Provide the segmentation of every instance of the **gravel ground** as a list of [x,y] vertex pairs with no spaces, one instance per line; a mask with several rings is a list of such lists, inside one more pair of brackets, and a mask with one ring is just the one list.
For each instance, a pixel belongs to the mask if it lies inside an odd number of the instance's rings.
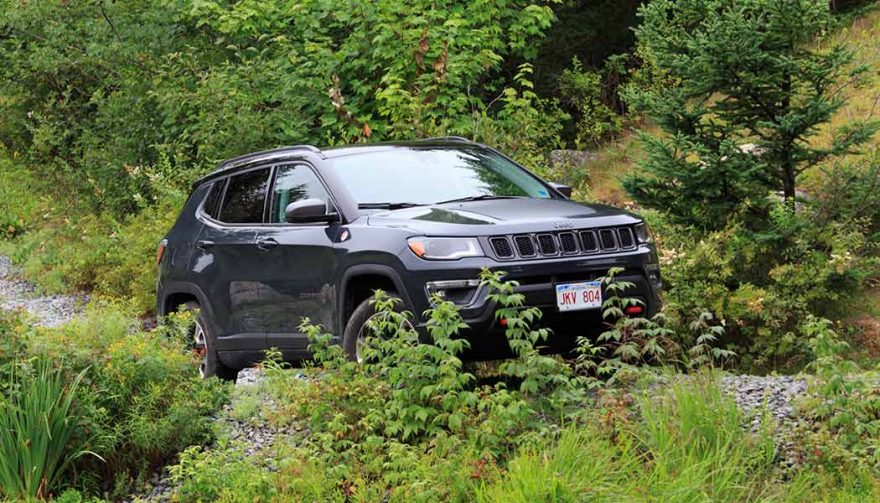
[[760,427],[762,412],[765,411],[768,416],[776,420],[779,426],[783,428],[788,425],[793,425],[795,418],[793,403],[794,399],[806,393],[807,389],[807,383],[805,379],[789,376],[725,376],[721,383],[722,389],[733,397],[737,404],[751,421],[750,425],[753,430]]
[[798,464],[796,449],[792,435],[799,422],[793,404],[797,398],[807,394],[807,379],[790,376],[724,376],[721,382],[722,389],[733,397],[739,407],[744,413],[748,422],[744,427],[756,431],[760,430],[764,416],[774,421],[771,433],[777,447],[777,461],[783,470],[793,470]]
[[21,279],[19,270],[13,265],[8,257],[0,255],[0,309],[11,311],[23,311],[31,317],[35,325],[47,327],[57,327],[70,321],[79,313],[88,302],[89,298],[86,294],[70,295],[58,295],[42,296],[37,294],[35,286],[31,283]]
[[[236,419],[234,414],[235,398],[233,404],[225,406],[219,417],[215,420],[223,436],[227,437],[232,445],[240,446],[242,457],[261,457],[259,460],[267,470],[276,470],[275,462],[265,450],[271,447],[277,438],[284,437],[288,439],[296,436],[303,437],[308,433],[291,428],[277,429],[269,425],[263,417],[254,417],[246,419]],[[132,496],[131,502],[143,501],[164,502],[174,501],[174,493],[177,487],[166,467],[152,476],[149,482],[151,488],[144,494]],[[251,368],[239,371],[235,386],[238,393],[244,394],[258,392],[256,387],[260,385],[265,377],[261,369]],[[275,403],[264,394],[259,394],[259,411],[267,407],[271,409]]]

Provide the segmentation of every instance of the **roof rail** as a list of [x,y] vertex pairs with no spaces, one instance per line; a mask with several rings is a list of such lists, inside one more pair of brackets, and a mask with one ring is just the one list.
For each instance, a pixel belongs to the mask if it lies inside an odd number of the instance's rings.
[[298,150],[308,150],[308,151],[320,154],[322,150],[312,145],[303,145],[285,146],[274,149],[250,153],[222,161],[216,171],[221,171],[244,163],[250,160],[287,152]]
[[464,137],[458,136],[442,136],[438,137],[434,137],[426,138],[418,140],[419,142],[440,141],[449,141],[467,143],[473,143],[473,141]]

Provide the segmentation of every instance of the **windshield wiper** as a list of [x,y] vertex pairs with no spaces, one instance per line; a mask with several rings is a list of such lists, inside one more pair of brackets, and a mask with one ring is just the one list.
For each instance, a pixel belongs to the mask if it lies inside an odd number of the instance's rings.
[[524,196],[514,196],[492,195],[479,195],[477,196],[472,196],[460,198],[453,199],[436,203],[434,204],[442,204],[462,202],[479,201],[484,200],[507,199],[520,199]]
[[358,205],[359,209],[387,209],[392,210],[409,208],[421,206],[425,206],[423,204],[407,202],[398,202],[396,203],[361,203]]

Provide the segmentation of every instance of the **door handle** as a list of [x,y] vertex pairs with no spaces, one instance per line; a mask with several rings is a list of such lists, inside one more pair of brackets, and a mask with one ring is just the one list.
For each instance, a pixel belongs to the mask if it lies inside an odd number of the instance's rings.
[[256,242],[257,247],[262,250],[267,251],[274,248],[278,246],[279,244],[275,239],[271,238],[258,238]]
[[202,250],[206,250],[214,246],[215,242],[208,240],[200,240],[196,242],[196,246],[200,249]]

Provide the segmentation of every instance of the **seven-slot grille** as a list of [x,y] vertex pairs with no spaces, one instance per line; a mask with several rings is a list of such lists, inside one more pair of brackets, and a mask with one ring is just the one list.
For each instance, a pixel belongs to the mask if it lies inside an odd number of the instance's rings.
[[576,231],[566,231],[531,235],[495,236],[489,238],[489,243],[495,256],[500,259],[529,258],[535,258],[564,255],[589,254],[634,249],[636,245],[635,236],[631,227],[615,227],[611,228],[591,229]]

